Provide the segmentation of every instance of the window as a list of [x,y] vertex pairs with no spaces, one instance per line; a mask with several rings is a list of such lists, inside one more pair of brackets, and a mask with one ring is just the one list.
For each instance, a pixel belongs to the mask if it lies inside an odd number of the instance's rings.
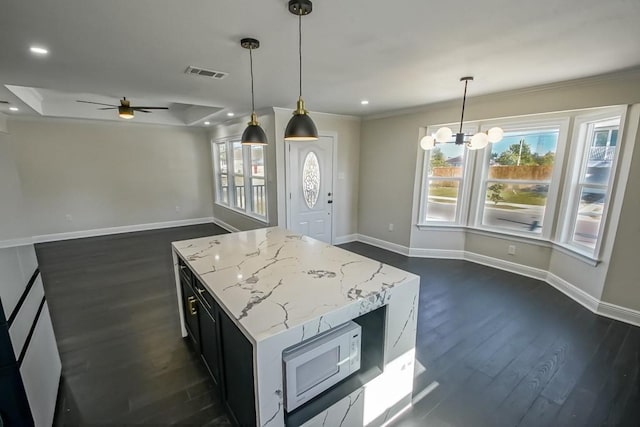
[[265,173],[265,157],[264,146],[243,146],[239,140],[227,140],[213,143],[214,165],[214,176],[216,192],[216,203],[230,208],[261,220],[266,221],[267,217],[267,201]]
[[[419,224],[447,225],[452,224],[459,224],[464,221],[462,215],[464,208],[462,200],[469,197],[463,195],[465,187],[464,183],[467,158],[467,151],[464,145],[458,145],[451,143],[436,144],[434,148],[425,152],[423,171],[422,202]],[[464,132],[473,134],[477,128],[474,124],[472,128],[465,126]],[[426,132],[433,133],[438,127],[430,127]]]
[[543,230],[552,187],[552,180],[558,147],[560,126],[544,126],[526,127],[507,128],[503,140],[489,145],[480,192],[484,195],[481,205],[480,226],[504,231],[534,235],[540,235]]
[[617,159],[618,135],[621,117],[617,117],[588,121],[577,119],[576,128],[578,133],[576,154],[579,159],[575,166],[570,191],[572,201],[567,211],[568,219],[565,234],[565,243],[592,256],[597,254],[603,231],[604,218],[606,214],[611,193],[613,173]]

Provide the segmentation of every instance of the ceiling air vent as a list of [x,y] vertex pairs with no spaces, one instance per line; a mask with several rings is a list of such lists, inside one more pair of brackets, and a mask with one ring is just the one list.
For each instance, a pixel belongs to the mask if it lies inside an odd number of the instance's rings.
[[214,79],[222,79],[226,77],[229,73],[224,72],[206,69],[192,66],[188,66],[185,71],[186,74],[195,75],[206,77]]

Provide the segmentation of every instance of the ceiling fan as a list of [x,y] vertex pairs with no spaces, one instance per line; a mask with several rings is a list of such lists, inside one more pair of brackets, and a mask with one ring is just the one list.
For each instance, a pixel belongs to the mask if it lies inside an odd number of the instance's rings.
[[77,102],[91,104],[107,106],[104,108],[98,108],[98,110],[106,110],[117,109],[119,117],[125,119],[132,119],[134,116],[134,112],[137,111],[145,113],[151,113],[152,111],[147,110],[168,110],[168,107],[160,107],[138,106],[131,106],[130,101],[123,97],[120,101],[120,105],[114,105],[108,104],[89,101],[77,100]]

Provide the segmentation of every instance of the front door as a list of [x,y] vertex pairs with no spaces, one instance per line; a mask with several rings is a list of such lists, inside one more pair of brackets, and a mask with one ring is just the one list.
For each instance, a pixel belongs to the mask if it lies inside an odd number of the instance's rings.
[[333,188],[333,138],[320,136],[317,141],[297,141],[287,142],[286,150],[287,158],[287,203],[287,227],[291,230],[332,244]]

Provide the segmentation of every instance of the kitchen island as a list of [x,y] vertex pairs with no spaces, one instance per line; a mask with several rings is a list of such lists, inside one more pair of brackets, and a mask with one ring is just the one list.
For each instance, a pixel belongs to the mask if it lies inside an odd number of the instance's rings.
[[[191,337],[220,389],[223,401],[235,422],[240,425],[274,426],[295,425],[337,425],[348,426],[381,425],[410,405],[413,383],[419,280],[418,276],[281,228],[274,227],[172,243],[182,335]],[[358,372],[290,413],[285,410],[283,378],[283,350],[351,320],[362,326],[362,365]]]

